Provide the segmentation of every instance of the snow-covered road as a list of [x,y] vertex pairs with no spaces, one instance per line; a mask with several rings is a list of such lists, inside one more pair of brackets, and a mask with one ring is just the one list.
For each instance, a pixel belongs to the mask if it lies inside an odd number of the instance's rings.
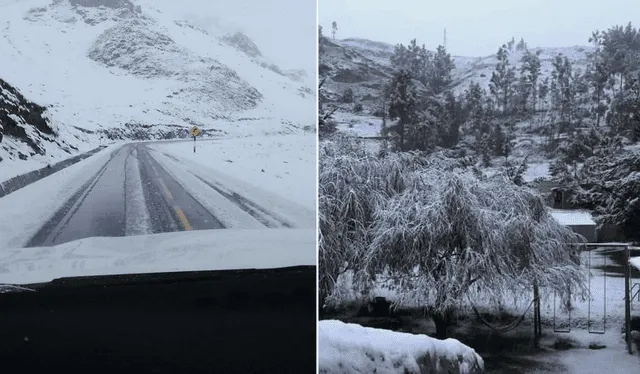
[[[315,210],[307,203],[300,203],[286,196],[286,192],[278,194],[272,189],[264,189],[259,184],[219,172],[215,167],[222,162],[206,162],[194,163],[194,157],[207,158],[206,151],[184,158],[176,150],[192,144],[180,142],[136,143],[112,146],[92,157],[0,199],[0,234],[0,248],[35,247],[51,246],[89,237],[116,237],[180,231],[222,229],[252,229],[275,228],[310,229],[315,228]],[[314,158],[314,151],[305,155],[295,153],[292,158]],[[225,145],[215,144],[217,150]]]

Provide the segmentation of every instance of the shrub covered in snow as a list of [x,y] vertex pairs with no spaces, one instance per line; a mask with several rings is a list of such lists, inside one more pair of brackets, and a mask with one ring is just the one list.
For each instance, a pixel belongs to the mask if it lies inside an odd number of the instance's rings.
[[356,324],[346,324],[337,320],[320,321],[318,328],[319,345],[318,360],[320,373],[328,374],[336,373],[484,373],[484,363],[482,358],[471,348],[454,339],[449,339],[442,341],[425,336],[364,327]]
[[[480,297],[528,293],[535,282],[542,287],[552,287],[562,294],[571,289],[574,295],[585,289],[575,245],[581,239],[550,216],[540,198],[529,190],[514,183],[503,175],[484,177],[469,167],[464,159],[452,159],[443,154],[393,153],[381,159],[370,155],[354,139],[338,138],[322,145],[320,153],[319,197],[320,230],[319,255],[321,300],[331,296],[340,273],[352,271],[355,290],[363,294],[384,275],[385,283],[393,286],[398,296],[430,308],[431,315],[443,318],[445,327],[448,313],[455,309],[465,297]],[[443,326],[436,321],[437,333],[441,334]]]

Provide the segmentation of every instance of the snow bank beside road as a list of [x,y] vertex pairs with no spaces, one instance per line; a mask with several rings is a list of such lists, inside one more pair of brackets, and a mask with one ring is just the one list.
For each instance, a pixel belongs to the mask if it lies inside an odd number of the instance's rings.
[[375,372],[382,373],[484,373],[484,361],[474,350],[454,339],[449,339],[442,341],[423,335],[417,335],[364,327],[356,324],[348,324],[339,321],[331,320],[318,322],[319,349],[318,353],[319,373],[371,373]]
[[198,140],[196,153],[193,153],[193,142],[157,143],[149,146],[161,152],[191,163],[194,167],[212,170],[221,175],[226,174],[224,180],[238,180],[245,183],[271,192],[314,211],[316,206],[316,160],[317,156],[316,145],[316,133],[300,135],[285,135],[259,136],[243,138],[231,138],[216,140]]

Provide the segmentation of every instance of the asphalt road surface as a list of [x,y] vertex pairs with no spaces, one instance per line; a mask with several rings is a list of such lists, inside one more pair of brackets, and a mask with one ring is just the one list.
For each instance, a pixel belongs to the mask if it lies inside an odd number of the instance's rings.
[[[29,242],[27,246],[52,246],[83,238],[101,236],[113,237],[137,234],[224,228],[223,224],[198,202],[155,161],[144,144],[131,144],[123,146],[112,154],[110,160],[49,220]],[[145,209],[139,205],[147,205]]]

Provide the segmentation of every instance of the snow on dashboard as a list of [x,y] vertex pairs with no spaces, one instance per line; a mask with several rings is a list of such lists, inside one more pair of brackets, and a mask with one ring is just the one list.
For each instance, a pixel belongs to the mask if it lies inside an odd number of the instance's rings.
[[316,237],[315,230],[307,229],[266,229],[230,230],[208,230],[168,233],[123,237],[96,237],[78,240],[53,247],[9,249],[0,249],[0,283],[23,284],[46,282],[62,277],[191,271],[225,270],[236,269],[265,269],[316,264]]

